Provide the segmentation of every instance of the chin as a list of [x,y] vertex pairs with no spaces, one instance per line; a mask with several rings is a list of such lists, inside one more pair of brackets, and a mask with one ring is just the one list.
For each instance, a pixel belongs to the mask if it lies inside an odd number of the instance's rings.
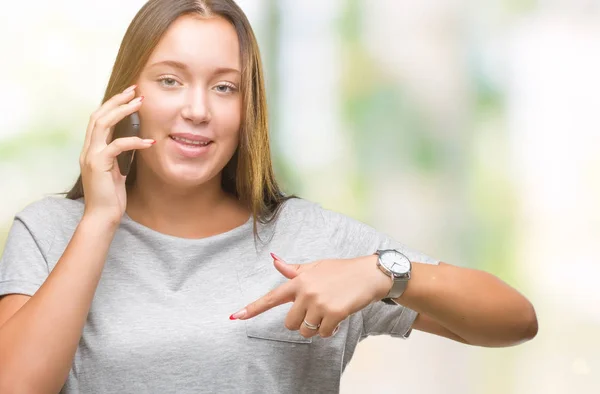
[[182,161],[166,156],[155,155],[143,157],[141,167],[152,173],[148,178],[161,183],[168,188],[185,189],[189,189],[196,188],[203,185],[215,182],[220,184],[221,160],[215,157],[208,158],[208,160],[190,160]]
[[205,169],[196,167],[190,168],[184,168],[188,166],[180,166],[182,167],[168,168],[161,177],[168,185],[179,188],[194,188],[208,183],[215,178],[215,176],[212,171],[208,171]]

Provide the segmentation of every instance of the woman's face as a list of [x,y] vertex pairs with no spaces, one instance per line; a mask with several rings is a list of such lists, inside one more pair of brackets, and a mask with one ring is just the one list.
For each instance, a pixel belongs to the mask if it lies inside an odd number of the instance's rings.
[[141,124],[141,137],[155,139],[156,143],[152,148],[136,152],[139,171],[150,171],[164,182],[174,186],[192,187],[205,183],[219,174],[234,154],[238,144],[241,119],[242,99],[240,91],[241,77],[240,53],[238,38],[234,27],[223,18],[200,19],[192,16],[183,16],[174,22],[158,44],[144,68],[138,81],[138,94],[146,97],[139,112]]

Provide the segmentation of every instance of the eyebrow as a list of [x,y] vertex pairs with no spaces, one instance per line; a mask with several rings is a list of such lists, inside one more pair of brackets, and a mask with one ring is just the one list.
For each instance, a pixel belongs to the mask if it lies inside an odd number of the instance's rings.
[[[154,63],[149,67],[152,68],[163,65],[164,66],[168,66],[185,71],[189,71],[189,67],[183,63],[178,61],[170,60],[161,61]],[[217,75],[229,73],[235,73],[242,74],[238,69],[226,67],[218,67],[214,69],[214,74]]]

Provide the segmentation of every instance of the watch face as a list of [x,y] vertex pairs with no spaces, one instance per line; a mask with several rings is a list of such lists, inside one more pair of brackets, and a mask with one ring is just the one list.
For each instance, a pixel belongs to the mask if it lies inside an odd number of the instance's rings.
[[386,251],[380,255],[381,263],[388,269],[393,273],[397,275],[402,275],[407,273],[410,269],[410,262],[408,258],[402,254],[398,252],[394,251]]

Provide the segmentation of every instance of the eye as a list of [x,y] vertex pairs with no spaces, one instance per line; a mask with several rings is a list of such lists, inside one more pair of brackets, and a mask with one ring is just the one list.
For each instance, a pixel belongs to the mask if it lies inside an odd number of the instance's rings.
[[229,94],[235,92],[237,89],[234,85],[230,84],[222,84],[218,85],[214,88],[220,93],[224,93]]
[[175,87],[178,82],[173,78],[167,77],[161,77],[160,79],[159,77],[159,82],[164,86],[170,88]]

